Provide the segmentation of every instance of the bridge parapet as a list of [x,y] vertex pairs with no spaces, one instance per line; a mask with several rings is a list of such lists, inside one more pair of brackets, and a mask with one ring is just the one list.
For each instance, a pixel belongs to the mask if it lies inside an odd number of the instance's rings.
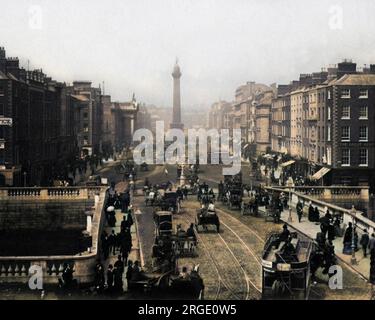
[[[368,201],[369,199],[369,186],[294,186],[293,189],[298,192],[305,195],[316,198],[327,200],[351,200],[356,199]],[[284,186],[278,186],[275,188],[284,189],[284,191],[288,191],[290,187]]]
[[0,188],[0,201],[15,200],[52,200],[57,199],[62,200],[64,199],[69,200],[74,199],[78,200],[93,199],[97,195],[101,193],[105,188],[99,186],[97,187],[54,187],[42,188],[38,187],[26,188]]
[[[363,212],[357,210],[355,215],[350,209],[344,208],[331,203],[326,202],[313,196],[302,193],[298,187],[291,188],[292,202],[292,207],[295,208],[299,200],[306,205],[311,202],[314,207],[317,207],[322,216],[323,216],[328,208],[332,214],[342,216],[343,223],[347,225],[350,222],[355,222],[359,230],[367,229],[370,234],[375,231],[375,222],[363,216]],[[282,192],[286,193],[290,191],[288,187],[264,187],[267,191]],[[351,187],[346,189],[349,190],[357,187]]]
[[42,267],[44,283],[57,284],[58,280],[61,275],[65,264],[70,265],[74,271],[74,277],[80,283],[89,283],[94,280],[95,272],[95,265],[100,255],[100,236],[102,232],[105,221],[105,204],[107,200],[106,188],[98,187],[59,187],[55,188],[0,188],[0,201],[23,200],[28,201],[53,200],[68,201],[74,199],[95,199],[95,206],[91,208],[91,212],[83,212],[90,221],[90,230],[85,231],[86,235],[91,237],[90,245],[82,252],[76,255],[36,256],[0,256],[0,282],[19,283],[27,283],[30,277],[28,273],[30,266],[35,265]]

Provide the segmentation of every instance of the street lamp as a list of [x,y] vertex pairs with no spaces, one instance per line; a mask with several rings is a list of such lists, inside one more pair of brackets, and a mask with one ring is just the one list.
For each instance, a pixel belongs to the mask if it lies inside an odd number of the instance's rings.
[[351,263],[352,265],[356,265],[357,263],[355,252],[356,247],[355,240],[355,236],[356,220],[356,216],[357,212],[353,204],[350,212],[352,216],[353,221],[352,234],[352,252]]
[[289,211],[288,222],[292,222],[292,209],[291,204],[292,200],[291,193],[292,187],[294,186],[294,182],[292,178],[293,177],[289,177],[287,181],[287,185],[289,189]]

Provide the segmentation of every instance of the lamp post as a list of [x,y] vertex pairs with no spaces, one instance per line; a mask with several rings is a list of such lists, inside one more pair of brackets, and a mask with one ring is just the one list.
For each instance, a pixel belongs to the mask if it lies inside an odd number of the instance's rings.
[[355,240],[355,236],[356,220],[356,216],[357,212],[353,204],[350,212],[352,216],[353,221],[352,234],[352,250],[351,263],[352,265],[356,265],[357,263],[355,252],[356,247]]
[[289,211],[288,222],[292,222],[293,221],[292,218],[292,210],[291,205],[292,199],[291,194],[291,190],[294,185],[294,181],[293,181],[292,177],[289,177],[287,181],[287,185],[289,189]]

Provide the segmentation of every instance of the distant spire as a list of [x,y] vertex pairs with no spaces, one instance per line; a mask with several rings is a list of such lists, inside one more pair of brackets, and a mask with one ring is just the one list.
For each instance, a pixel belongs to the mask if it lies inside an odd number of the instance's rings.
[[176,55],[176,60],[175,64],[178,65],[178,57]]

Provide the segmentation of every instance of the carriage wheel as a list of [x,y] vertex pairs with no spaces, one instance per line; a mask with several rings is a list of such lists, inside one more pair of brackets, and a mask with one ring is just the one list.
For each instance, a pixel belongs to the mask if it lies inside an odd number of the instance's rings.
[[279,280],[275,280],[272,286],[272,292],[275,298],[276,297],[283,297],[285,295],[286,289],[286,285],[284,283]]

